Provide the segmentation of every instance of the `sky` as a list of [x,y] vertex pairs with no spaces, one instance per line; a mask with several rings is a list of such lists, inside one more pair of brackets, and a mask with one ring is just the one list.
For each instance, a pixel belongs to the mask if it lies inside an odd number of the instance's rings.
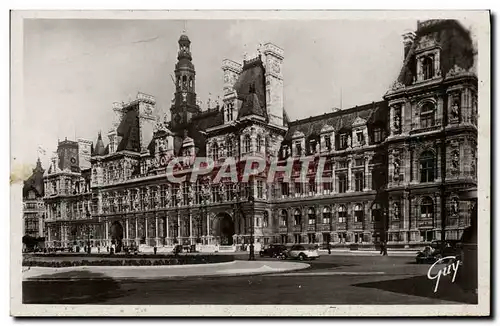
[[[29,19],[24,21],[23,59],[24,95],[23,120],[21,126],[12,126],[24,130],[16,148],[12,148],[12,157],[33,165],[39,155],[46,169],[52,152],[56,150],[58,139],[74,140],[79,137],[95,141],[100,130],[104,137],[112,126],[113,118],[112,103],[134,99],[138,91],[153,95],[157,99],[156,114],[161,117],[168,113],[175,88],[171,79],[177,58],[178,40],[184,29],[191,40],[191,50],[196,71],[196,92],[205,109],[209,93],[214,100],[218,95],[222,97],[223,75],[221,65],[223,58],[242,62],[244,53],[255,53],[259,43],[271,42],[284,49],[283,73],[284,77],[284,106],[291,120],[299,119],[329,112],[335,107],[347,108],[380,100],[398,75],[403,59],[402,33],[416,29],[417,20],[387,20],[383,21],[353,20],[185,20],[41,19]],[[46,150],[46,157],[37,153],[38,145]]]

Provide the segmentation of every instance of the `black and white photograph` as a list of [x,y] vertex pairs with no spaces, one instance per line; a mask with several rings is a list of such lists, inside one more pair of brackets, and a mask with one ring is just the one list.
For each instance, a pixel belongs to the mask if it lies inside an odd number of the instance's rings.
[[490,13],[486,11],[371,11],[224,11],[12,11],[11,16],[11,301],[12,316],[488,316],[490,312],[490,43]]

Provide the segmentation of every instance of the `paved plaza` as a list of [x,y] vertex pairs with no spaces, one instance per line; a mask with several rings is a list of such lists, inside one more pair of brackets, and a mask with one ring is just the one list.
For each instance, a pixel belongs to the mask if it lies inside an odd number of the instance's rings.
[[101,267],[65,269],[41,273],[35,268],[23,272],[23,299],[25,303],[66,304],[465,304],[477,303],[477,297],[473,294],[464,292],[456,283],[451,283],[451,279],[446,277],[441,280],[438,292],[434,293],[434,281],[426,278],[427,271],[430,265],[416,265],[412,256],[386,256],[346,254],[342,255],[338,253],[333,255],[322,255],[319,260],[305,262],[310,266],[294,261],[281,262],[275,259],[261,258],[254,262],[248,262],[245,255],[236,255],[236,262],[190,268],[182,267],[154,267],[126,268],[130,272],[116,272],[117,267]]

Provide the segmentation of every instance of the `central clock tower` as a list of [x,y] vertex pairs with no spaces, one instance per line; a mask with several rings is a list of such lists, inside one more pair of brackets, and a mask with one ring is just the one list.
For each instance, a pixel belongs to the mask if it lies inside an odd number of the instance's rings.
[[172,131],[179,131],[183,129],[190,123],[192,116],[200,112],[200,110],[196,103],[195,82],[195,69],[192,60],[190,48],[191,43],[187,35],[182,34],[178,42],[179,45],[178,60],[175,67],[175,83],[176,88],[174,102],[171,108],[171,127]]

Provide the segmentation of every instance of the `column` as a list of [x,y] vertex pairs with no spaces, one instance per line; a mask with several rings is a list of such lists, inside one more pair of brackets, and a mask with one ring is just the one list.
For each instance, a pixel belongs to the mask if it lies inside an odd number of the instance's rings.
[[189,229],[190,235],[189,233],[190,240],[190,244],[192,245],[194,244],[193,231],[193,225],[192,214],[193,213],[189,212]]
[[158,246],[159,246],[159,242],[161,241],[159,241],[158,226],[158,216],[155,216],[155,245]]
[[166,223],[166,237],[168,238],[168,242],[166,243],[170,244],[170,238],[169,225],[169,221],[168,212],[167,214],[166,221],[165,225]]
[[207,244],[209,244],[210,228],[210,221],[208,211],[206,215],[207,221],[207,230],[206,228],[207,234]]
[[400,211],[400,218],[403,218],[403,224],[404,236],[403,241],[406,243],[410,241],[410,236],[409,232],[411,228],[410,223],[410,213],[409,200],[409,196],[408,192],[404,192],[402,198],[401,206]]
[[364,160],[364,185],[363,190],[366,191],[371,190],[371,188],[369,182],[369,161],[370,158],[369,157],[365,157]]
[[136,245],[139,245],[140,240],[138,234],[139,236],[138,229],[138,219],[136,216],[135,221],[135,239]]
[[[179,239],[181,236],[181,224],[180,213],[181,212],[177,211],[177,238]],[[180,241],[179,242],[180,244]]]
[[149,245],[148,230],[148,218],[146,217],[145,216],[144,221],[145,238],[145,244],[148,245]]
[[126,244],[129,245],[129,220],[127,217],[125,221],[126,225]]
[[109,245],[108,241],[108,237],[109,229],[108,221],[105,221],[105,241],[107,246]]
[[64,243],[65,238],[64,240],[64,227],[61,223],[60,228],[60,238],[61,246],[64,246],[63,241]]
[[348,159],[348,164],[347,181],[347,188],[346,192],[353,192],[352,177],[351,178],[352,169],[351,171],[352,163],[352,158],[351,155]]

